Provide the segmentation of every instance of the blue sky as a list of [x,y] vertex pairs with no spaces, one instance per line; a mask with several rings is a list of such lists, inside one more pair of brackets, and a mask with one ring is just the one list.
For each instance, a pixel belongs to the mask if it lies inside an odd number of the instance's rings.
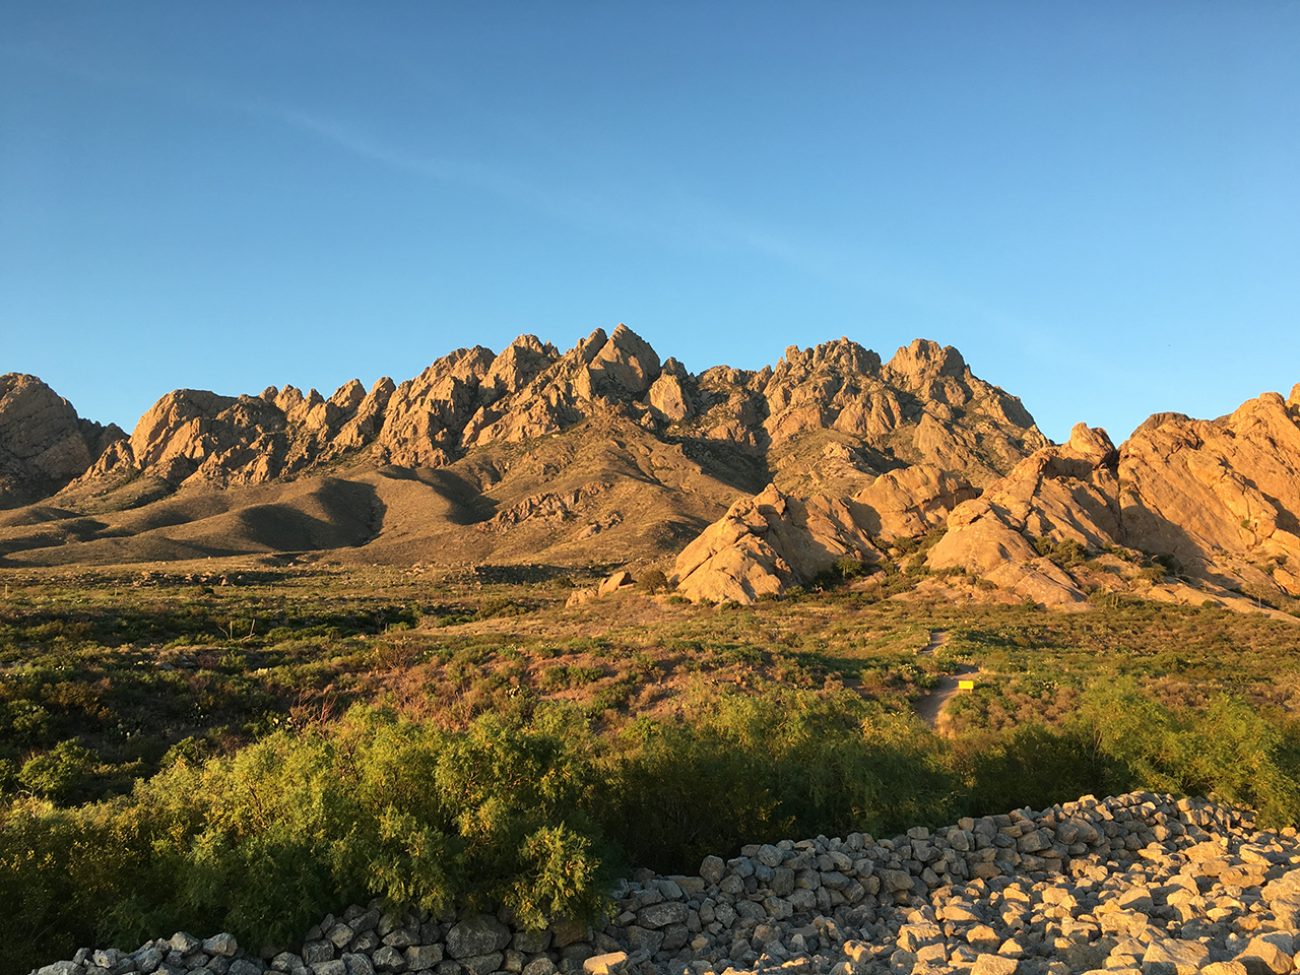
[[38,373],[89,416],[128,426],[162,393],[179,385],[250,393],[283,382],[329,391],[348,378],[409,377],[450,348],[478,343],[497,348],[527,330],[565,347],[593,328],[623,321],[692,368],[773,363],[785,347],[847,335],[886,355],[918,334],[958,346],[978,373],[1021,396],[1049,436],[1062,438],[1077,419],[1106,426],[1117,439],[1157,409],[1213,416],[1266,389],[1290,390],[1300,369],[1300,3],[671,3],[77,3],[9,1],[0,6],[0,370]]

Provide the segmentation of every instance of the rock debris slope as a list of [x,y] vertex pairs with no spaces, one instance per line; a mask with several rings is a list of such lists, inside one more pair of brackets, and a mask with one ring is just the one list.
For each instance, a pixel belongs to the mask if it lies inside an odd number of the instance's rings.
[[389,911],[377,902],[324,918],[294,950],[248,954],[229,933],[201,939],[182,931],[131,951],[82,949],[74,959],[45,966],[36,975],[113,975],[174,973],[328,975],[386,972],[426,975],[527,975],[636,973],[640,975],[768,972],[861,975],[916,972],[937,975],[1059,975],[1100,971],[1161,975],[1285,975],[1295,968],[1300,930],[1300,844],[1294,830],[1258,831],[1250,813],[1194,800],[1140,793],[1098,801],[1090,797],[1048,809],[969,819],[934,831],[920,827],[886,840],[863,834],[745,846],[734,858],[706,857],[695,876],[660,876],[644,870],[618,885],[609,919],[594,926],[562,922],[540,932],[516,928],[503,916]]

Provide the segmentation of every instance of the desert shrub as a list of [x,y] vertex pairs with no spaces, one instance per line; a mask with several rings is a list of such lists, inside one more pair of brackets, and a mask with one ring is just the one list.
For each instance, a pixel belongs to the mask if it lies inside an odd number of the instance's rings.
[[1096,762],[1101,789],[1114,792],[1140,787],[1182,794],[1210,795],[1227,802],[1256,807],[1265,823],[1276,825],[1300,822],[1300,790],[1295,752],[1289,750],[1281,727],[1241,700],[1227,695],[1215,695],[1204,710],[1171,710],[1140,691],[1130,679],[1099,682],[1082,697],[1080,708],[1069,724],[1073,733],[1086,741]]
[[157,878],[150,861],[148,842],[142,826],[142,811],[125,799],[72,809],[60,809],[45,800],[26,798],[13,801],[0,815],[0,902],[21,905],[21,910],[0,915],[0,970],[23,971],[57,956],[68,957],[78,944],[92,943],[96,934],[107,936],[120,930],[118,921],[126,916],[136,923],[152,915],[144,913],[136,895]]
[[72,799],[85,792],[96,771],[97,763],[94,753],[74,740],[60,741],[49,751],[32,756],[23,764],[16,775],[19,785],[36,796],[59,800]]
[[618,838],[631,861],[670,870],[693,869],[706,853],[731,851],[743,843],[856,829],[893,829],[917,819],[943,815],[956,784],[944,766],[939,740],[909,718],[884,714],[846,693],[829,698],[783,689],[760,698],[737,695],[719,700],[709,709],[680,722],[637,722],[624,732],[611,803],[605,810],[607,833]]
[[834,572],[839,578],[847,581],[865,576],[877,570],[878,566],[853,555],[844,555],[837,559],[834,565]]
[[551,691],[580,688],[600,680],[604,675],[604,671],[599,667],[591,665],[573,664],[559,664],[542,671],[539,676],[540,684],[544,690]]
[[1058,801],[1096,791],[1105,777],[1102,759],[1091,746],[1091,741],[1077,732],[1053,728],[1034,721],[1013,728],[1001,734],[984,734],[959,742],[958,761],[969,784],[969,791],[965,801],[969,812],[974,815],[985,815],[1025,806],[1041,808]]
[[1213,699],[1207,709],[1193,718],[1182,756],[1180,791],[1195,794],[1214,794],[1229,802],[1245,804],[1258,810],[1264,822],[1276,825],[1293,824],[1300,820],[1300,786],[1296,783],[1300,765],[1289,748],[1281,724],[1266,719],[1255,709],[1239,699],[1221,695]]
[[39,704],[28,700],[4,701],[0,699],[0,731],[4,732],[6,738],[23,743],[33,743],[39,741],[49,733],[50,716],[47,710]]
[[496,617],[521,615],[527,611],[527,607],[506,596],[495,595],[486,597],[478,604],[477,611],[473,618],[483,620]]
[[281,732],[227,757],[193,765],[181,758],[126,798],[69,809],[28,801],[10,805],[0,826],[0,899],[25,905],[21,919],[0,917],[0,951],[6,971],[87,943],[127,943],[178,925],[207,930],[232,929],[253,943],[290,939],[337,904],[372,894],[436,909],[457,903],[507,905],[526,923],[540,924],[552,916],[594,913],[605,890],[599,839],[584,810],[597,779],[587,754],[593,739],[585,725],[551,711],[536,720],[495,715],[477,721],[463,734],[449,734],[377,711],[355,709],[334,726],[293,735]]
[[651,594],[662,592],[669,588],[669,583],[664,571],[657,569],[650,569],[639,574],[637,581],[638,588]]
[[[1299,818],[1300,730],[1224,696],[1199,712],[1167,709],[1125,680],[1106,680],[1084,693],[1072,715],[1054,727],[1031,722],[950,743],[907,716],[890,713],[850,692],[820,693],[773,686],[762,694],[713,697],[676,719],[636,719],[612,734],[597,734],[582,708],[552,704],[505,705],[456,731],[373,708],[355,707],[338,720],[275,733],[230,754],[202,759],[203,750],[178,746],[162,771],[119,798],[67,808],[27,796],[0,807],[0,903],[21,903],[20,912],[0,912],[0,970],[22,970],[86,944],[130,943],[174,929],[233,930],[244,943],[288,942],[326,912],[371,895],[430,908],[506,906],[527,925],[600,912],[612,874],[635,864],[688,873],[706,853],[728,854],[744,843],[866,830],[881,836],[921,822],[938,826],[962,812],[989,812],[1141,787],[1204,794],[1255,805],[1270,824]],[[59,761],[83,762],[70,746]]]
[[998,734],[987,734],[958,743],[958,761],[967,778],[971,808],[985,813],[1020,805],[1042,806],[1086,793],[1109,794],[1145,789],[1189,795],[1206,795],[1255,808],[1265,824],[1282,825],[1300,822],[1300,750],[1294,748],[1286,728],[1264,717],[1243,701],[1224,695],[1216,696],[1204,710],[1169,709],[1142,692],[1130,679],[1099,681],[1082,696],[1079,707],[1059,725],[1050,727],[1031,721]]
[[1086,560],[1088,553],[1086,548],[1076,540],[1067,538],[1059,540],[1053,540],[1042,536],[1033,540],[1034,548],[1040,556],[1045,556],[1062,568],[1070,568],[1080,564]]

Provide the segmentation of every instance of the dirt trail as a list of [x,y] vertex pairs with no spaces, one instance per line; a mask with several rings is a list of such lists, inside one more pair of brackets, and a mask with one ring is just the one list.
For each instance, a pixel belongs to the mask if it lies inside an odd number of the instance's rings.
[[[971,665],[962,665],[955,674],[945,675],[940,678],[935,688],[916,700],[914,707],[916,714],[931,727],[940,732],[944,709],[950,700],[958,691],[961,679],[979,671],[978,667]],[[936,651],[948,642],[949,635],[947,630],[931,630],[928,643],[925,647],[917,651],[918,656],[933,656]]]
[[977,667],[963,664],[955,674],[941,676],[935,688],[914,703],[914,709],[917,715],[934,729],[940,730],[944,710],[950,699],[958,692],[959,682],[962,678],[979,672]]
[[930,629],[929,641],[926,646],[917,651],[918,655],[925,656],[932,656],[936,651],[947,643],[949,638],[949,631],[942,629]]

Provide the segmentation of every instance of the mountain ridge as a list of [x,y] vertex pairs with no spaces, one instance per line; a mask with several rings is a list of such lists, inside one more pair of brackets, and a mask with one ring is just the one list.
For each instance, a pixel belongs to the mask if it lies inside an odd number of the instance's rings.
[[[673,357],[662,362],[652,347],[623,324],[608,335],[600,328],[565,353],[531,335],[522,335],[497,354],[482,346],[457,349],[439,358],[416,377],[397,383],[384,376],[367,389],[354,378],[328,397],[289,385],[236,396],[182,388],[163,395],[139,420],[129,436],[115,427],[79,476],[90,481],[150,474],[175,487],[188,482],[258,483],[312,470],[366,447],[375,463],[411,467],[444,467],[475,448],[501,442],[520,442],[560,431],[611,408],[646,427],[761,452],[810,431],[835,430],[902,457],[933,450],[966,453],[960,460],[980,466],[982,477],[998,472],[1025,450],[1047,443],[1018,399],[974,376],[957,350],[918,338],[888,361],[845,337],[804,350],[792,345],[776,365],[753,371],[717,366],[692,375]],[[952,411],[979,399],[988,430],[1008,440],[977,447],[973,440],[951,444]],[[892,434],[914,425],[922,446],[905,443]]]
[[[1300,598],[1300,391],[1266,394],[1213,421],[1156,412],[1117,448],[1103,431],[1078,425],[1065,445],[1049,442],[1018,398],[978,377],[957,349],[919,338],[886,359],[846,337],[805,348],[790,346],[777,363],[753,371],[717,366],[694,374],[621,325],[594,331],[566,351],[524,334],[497,353],[479,345],[451,351],[407,381],[346,382],[330,396],[286,386],[238,396],[177,389],[159,398],[130,431],[90,423],[36,377],[6,375],[0,386],[0,565],[140,561],[299,551],[399,562],[541,561],[616,564],[674,558],[673,581],[691,599],[749,601],[813,583],[844,557],[871,568],[918,563],[935,578],[978,580],[986,590],[1062,608],[1080,608],[1096,590],[1136,591],[1137,568],[1098,568],[1108,558],[1177,564],[1166,591],[1148,585],[1152,598],[1232,598],[1248,590]],[[1063,563],[1066,552],[1086,554],[1086,566]]]

